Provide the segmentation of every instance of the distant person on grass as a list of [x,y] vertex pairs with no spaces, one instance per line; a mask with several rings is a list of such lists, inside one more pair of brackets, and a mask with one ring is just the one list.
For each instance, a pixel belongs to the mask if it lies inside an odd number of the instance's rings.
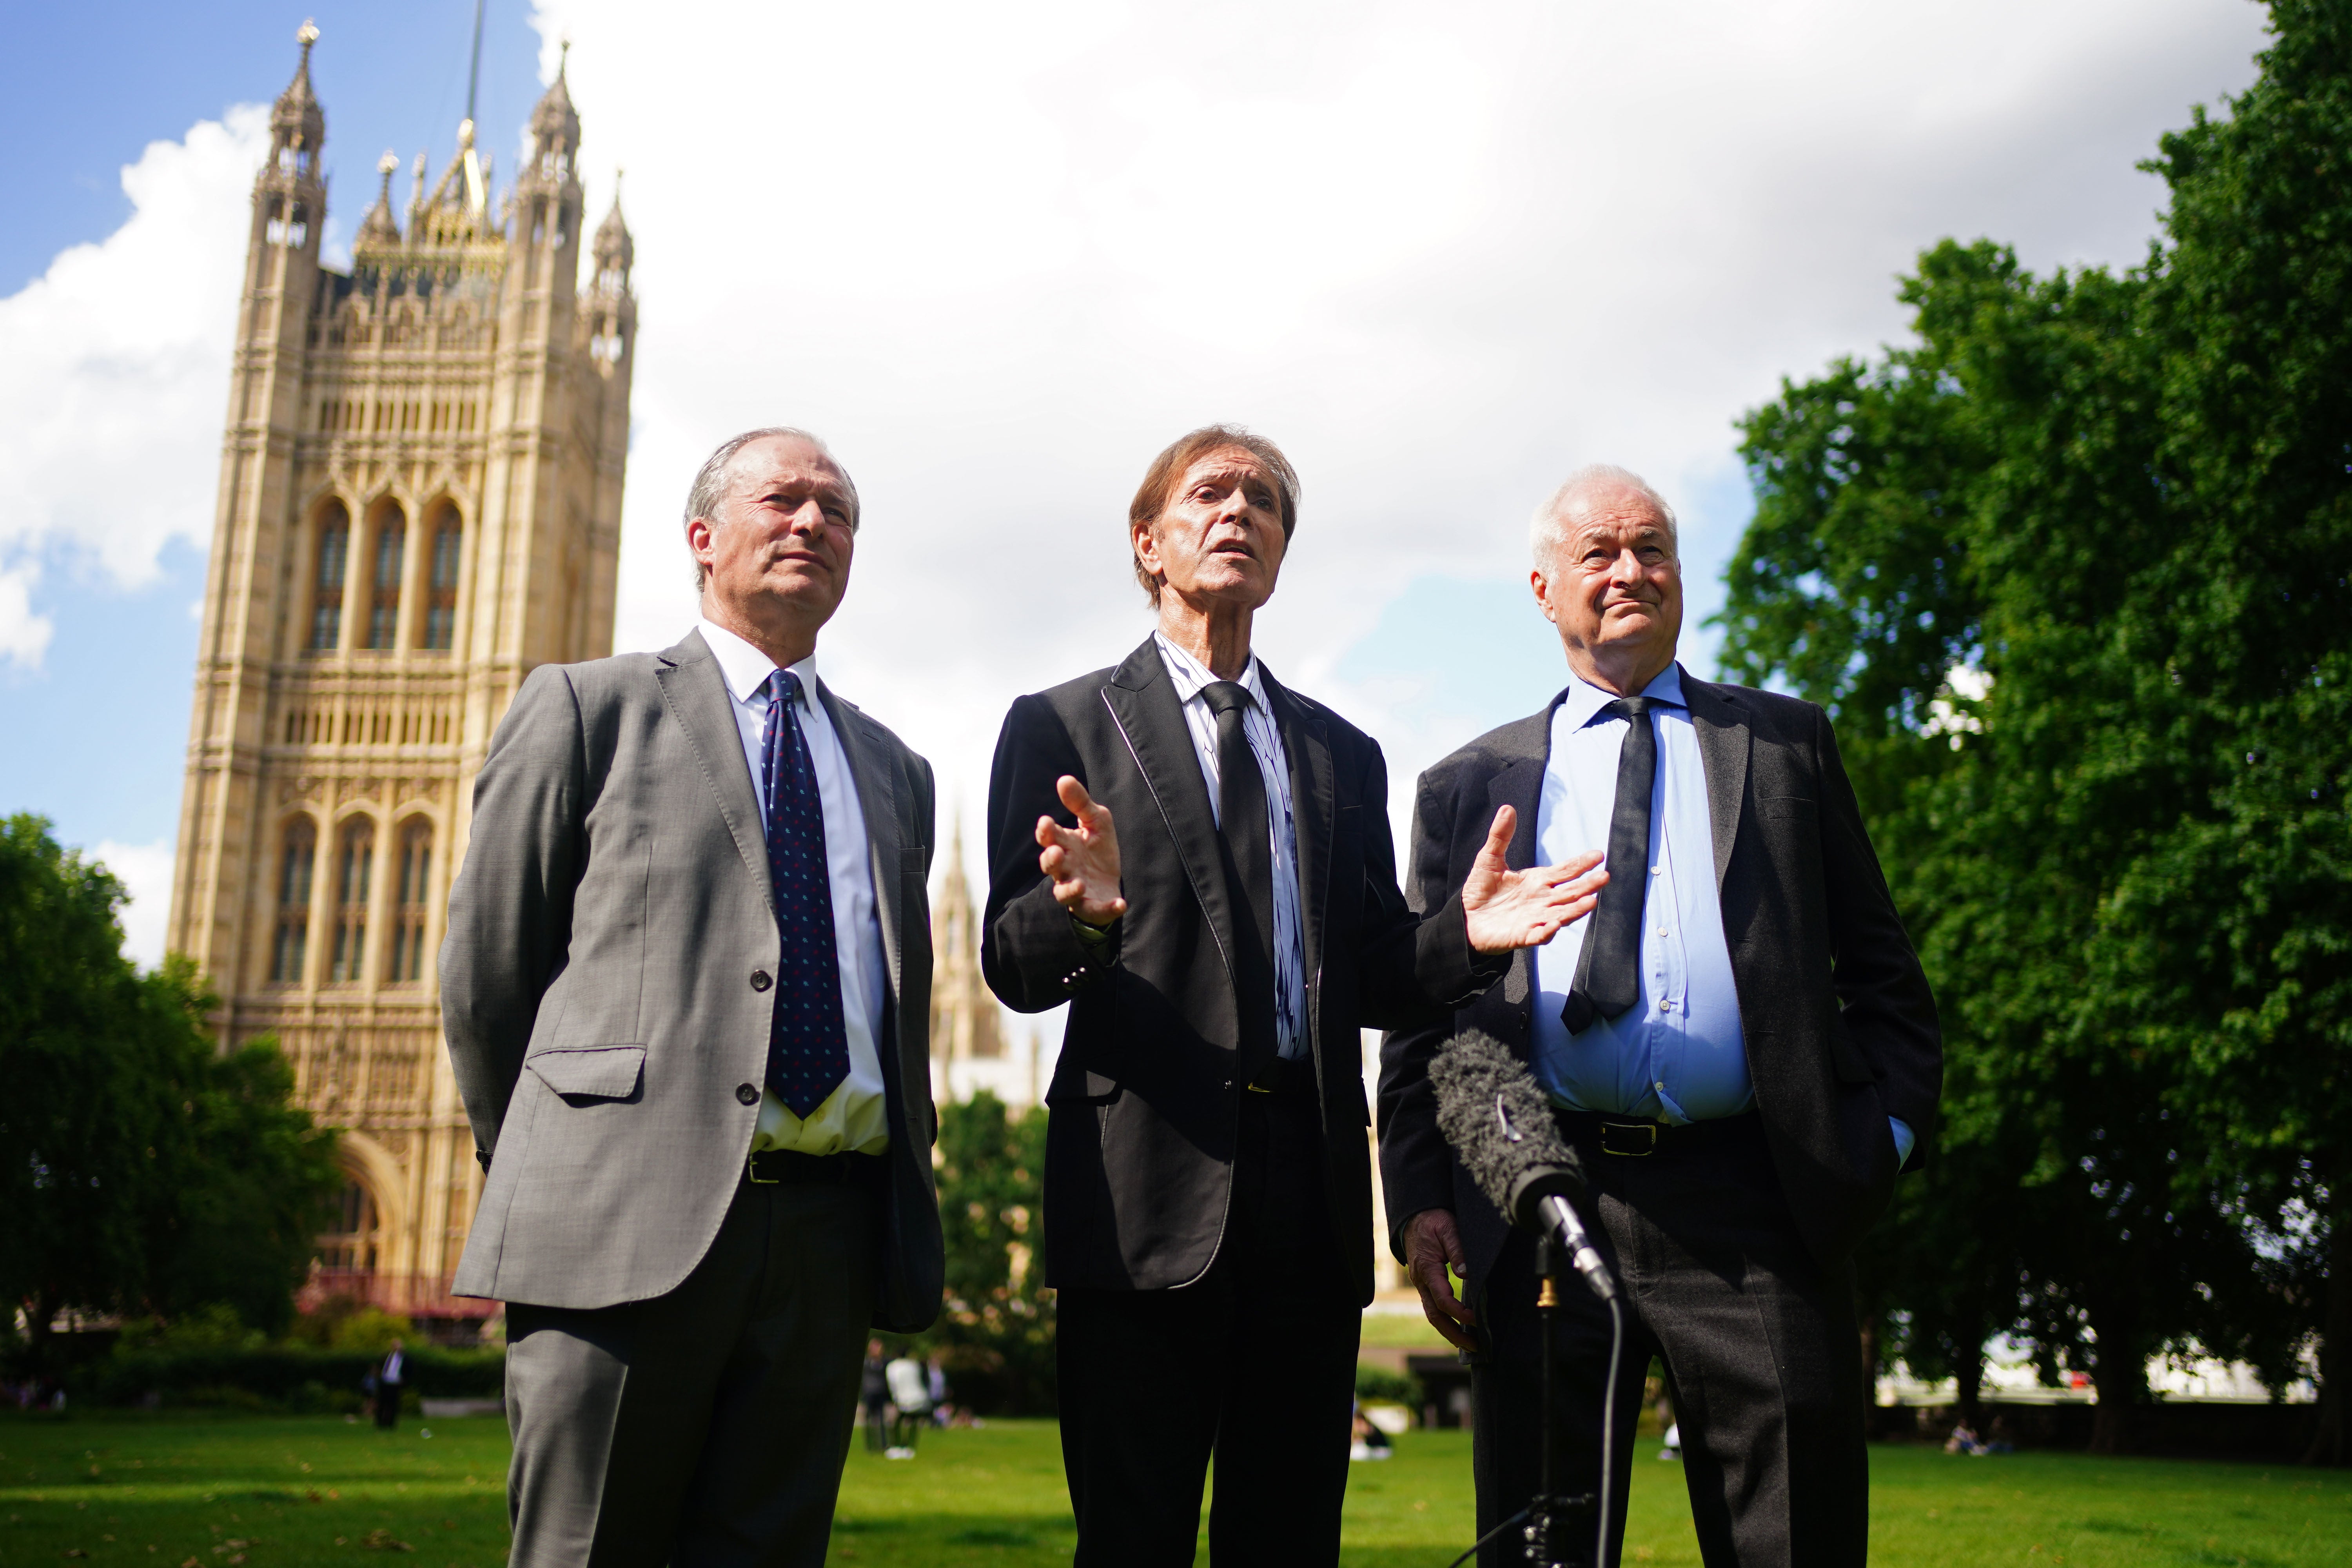
[[391,1429],[396,1427],[404,1383],[405,1359],[403,1341],[396,1337],[391,1341],[388,1353],[376,1370],[374,1382],[373,1410],[375,1424],[380,1428]]
[[701,597],[701,621],[669,650],[533,670],[499,728],[477,783],[471,836],[440,961],[446,1035],[488,1179],[454,1289],[508,1301],[513,1564],[527,1568],[822,1564],[871,1329],[921,1330],[939,1311],[944,1265],[930,1156],[928,881],[935,807],[930,766],[818,678],[814,645],[845,593],[861,517],[855,484],[821,442],[803,432],[767,428],[723,443],[693,480],[683,526]]

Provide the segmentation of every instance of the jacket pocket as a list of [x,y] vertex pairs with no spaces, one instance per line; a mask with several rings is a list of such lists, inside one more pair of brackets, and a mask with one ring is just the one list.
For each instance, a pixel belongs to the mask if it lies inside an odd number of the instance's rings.
[[641,1044],[619,1044],[607,1046],[546,1049],[530,1056],[523,1064],[552,1091],[567,1100],[627,1100],[635,1095],[640,1086],[646,1047]]

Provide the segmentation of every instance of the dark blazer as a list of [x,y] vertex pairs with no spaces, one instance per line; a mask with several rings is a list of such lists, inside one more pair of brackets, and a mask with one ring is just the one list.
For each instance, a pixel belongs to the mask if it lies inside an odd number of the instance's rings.
[[[1794,1220],[1811,1252],[1825,1261],[1843,1258],[1885,1207],[1897,1170],[1886,1117],[1903,1119],[1918,1135],[1914,1164],[1925,1158],[1932,1138],[1943,1071],[1934,999],[1884,880],[1823,710],[1808,702],[1756,689],[1700,681],[1682,675],[1706,780],[1717,882],[1758,1109]],[[1534,955],[1514,961],[1505,983],[1443,1024],[1394,1032],[1384,1040],[1380,1084],[1381,1173],[1391,1245],[1402,1258],[1402,1226],[1419,1211],[1443,1207],[1456,1213],[1472,1281],[1482,1281],[1502,1247],[1507,1225],[1462,1169],[1438,1131],[1427,1063],[1458,1026],[1483,1028],[1524,1058],[1530,1049]],[[1432,767],[1418,783],[1410,900],[1426,909],[1459,888],[1496,808],[1509,803],[1519,814],[1507,864],[1530,866],[1555,701],[1543,711],[1490,731]]]
[[[1045,1204],[1046,1279],[1057,1287],[1157,1289],[1194,1281],[1212,1266],[1225,1224],[1241,1096],[1232,900],[1208,792],[1177,695],[1150,638],[1122,663],[1014,702],[999,738],[990,792],[991,890],[983,915],[982,971],[997,996],[1018,1012],[1072,1005],[1051,1089]],[[1475,961],[1457,897],[1431,900],[1426,920],[1409,910],[1396,881],[1382,754],[1375,742],[1328,710],[1290,691],[1265,676],[1290,768],[1298,847],[1308,1026],[1326,1144],[1331,1220],[1361,1300],[1370,1299],[1370,1197],[1360,1028],[1440,1021],[1501,974],[1503,960]],[[1054,785],[1069,773],[1115,815],[1127,910],[1112,942],[1089,954],[1039,869],[1034,825],[1045,814],[1069,824]]]
[[[456,1077],[488,1174],[454,1287],[457,1293],[558,1307],[593,1308],[660,1296],[677,1286],[707,1253],[739,1185],[758,1118],[781,943],[756,795],[719,668],[698,630],[667,651],[534,669],[499,727],[476,785],[468,849],[453,893],[439,972],[445,1028]],[[890,1170],[877,1327],[913,1332],[937,1317],[945,1268],[929,1152],[937,1130],[929,1077],[929,928],[926,888],[933,841],[934,786],[929,763],[820,681],[817,692],[847,753],[865,819],[887,973],[877,1044],[889,1102]]]

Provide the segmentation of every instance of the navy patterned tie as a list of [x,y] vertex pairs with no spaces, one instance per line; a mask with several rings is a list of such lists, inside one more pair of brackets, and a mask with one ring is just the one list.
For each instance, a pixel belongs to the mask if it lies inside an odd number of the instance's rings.
[[782,947],[765,1084],[796,1116],[805,1119],[823,1104],[847,1075],[849,1065],[840,987],[822,804],[811,758],[796,716],[802,690],[797,675],[780,668],[771,673],[761,779],[768,804],[767,850]]

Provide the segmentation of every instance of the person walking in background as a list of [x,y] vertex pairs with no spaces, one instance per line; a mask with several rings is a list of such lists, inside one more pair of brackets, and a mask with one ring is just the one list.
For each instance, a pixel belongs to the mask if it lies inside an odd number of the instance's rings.
[[877,1338],[868,1342],[861,1373],[859,1420],[864,1428],[867,1451],[879,1454],[887,1447],[889,1393],[886,1369],[887,1360],[882,1342]]
[[379,1428],[391,1429],[396,1427],[404,1381],[405,1359],[403,1341],[396,1337],[391,1341],[388,1353],[376,1369],[373,1399],[374,1422]]
[[929,1381],[924,1364],[908,1353],[891,1361],[885,1371],[893,1411],[887,1458],[894,1459],[911,1459],[916,1457],[918,1438],[930,1411]]
[[[1361,1306],[1371,1298],[1370,1191],[1360,1028],[1444,1018],[1506,971],[1512,950],[1542,941],[1591,907],[1598,855],[1564,866],[1507,873],[1507,808],[1461,894],[1415,916],[1397,888],[1380,747],[1330,710],[1284,687],[1251,652],[1253,617],[1272,595],[1297,520],[1298,480],[1275,443],[1234,426],[1211,426],[1181,437],[1150,463],[1129,512],[1127,540],[1159,626],[1122,663],[1015,701],[1003,726],[990,788],[991,888],[982,930],[983,972],[999,999],[1021,1013],[1071,1004],[1050,1094],[1044,1207],[1047,1281],[1058,1288],[1057,1365],[1063,1448],[1083,1568],[1192,1563],[1207,1465],[1215,1462],[1212,1562],[1310,1568],[1338,1560]],[[1139,1402],[1138,1374],[1153,1380],[1149,1415]],[[1087,597],[1071,584],[1051,583],[1064,601]]]
[[[1423,773],[1416,812],[1410,892],[1415,909],[1436,909],[1486,872],[1486,823],[1498,804],[1518,815],[1507,862],[1525,866],[1605,847],[1610,878],[1595,912],[1452,1020],[1389,1036],[1380,1079],[1381,1172],[1393,1239],[1433,1322],[1456,1344],[1475,1347],[1475,1465],[1481,1534],[1525,1505],[1538,1486],[1541,1352],[1532,1240],[1488,1205],[1439,1134],[1428,1063],[1460,1026],[1481,1029],[1530,1062],[1580,1161],[1589,1189],[1580,1211],[1622,1283],[1629,1321],[1619,1387],[1603,1389],[1612,1333],[1605,1310],[1581,1288],[1560,1293],[1559,1342],[1564,1389],[1553,1433],[1571,1494],[1596,1489],[1602,1416],[1615,1422],[1614,1453],[1630,1454],[1644,1369],[1660,1356],[1679,1418],[1686,1479],[1706,1563],[1861,1565],[1867,1542],[1866,1399],[1849,1258],[1935,1120],[1942,1070],[1934,1000],[1879,869],[1824,711],[1783,695],[1697,680],[1675,662],[1683,604],[1675,514],[1651,487],[1624,469],[1595,466],[1570,476],[1534,518],[1532,590],[1564,646],[1570,683],[1545,710],[1486,734]],[[1617,1466],[1612,1517],[1622,1530],[1628,1468]],[[1482,1562],[1517,1562],[1520,1543],[1495,1543]],[[1469,1301],[1455,1300],[1447,1268],[1465,1274]]]
[[582,1564],[819,1564],[824,1561],[870,1328],[918,1331],[937,1316],[945,1268],[929,1150],[936,1132],[926,1035],[931,963],[926,888],[934,839],[934,784],[929,764],[818,678],[814,646],[847,588],[861,510],[851,477],[813,435],[763,428],[724,442],[693,479],[683,527],[702,601],[700,623],[668,650],[532,670],[497,731],[476,786],[469,847],[453,895],[440,968],[446,1036],[487,1179],[454,1289],[508,1302],[507,1398],[515,1447],[509,1490],[517,1568]]

